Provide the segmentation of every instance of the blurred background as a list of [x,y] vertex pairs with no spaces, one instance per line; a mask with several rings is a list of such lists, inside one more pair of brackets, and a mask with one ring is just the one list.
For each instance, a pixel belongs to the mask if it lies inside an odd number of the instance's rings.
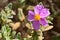
[[[50,19],[53,24],[50,23],[49,25],[53,25],[53,28],[51,30],[47,31],[44,32],[44,35],[45,39],[43,40],[60,40],[60,0],[0,0],[0,11],[6,7],[4,6],[6,6],[10,3],[12,3],[13,4],[12,9],[12,11],[13,9],[16,14],[17,14],[17,9],[19,8],[23,8],[23,12],[25,16],[26,15],[28,14],[28,10],[32,10],[32,7],[40,3],[42,3],[45,7],[49,9],[51,13],[51,19]],[[18,21],[17,16],[17,15],[14,15],[13,21],[17,22]],[[18,32],[20,30],[15,30]],[[53,19],[52,20],[52,18],[53,18]]]

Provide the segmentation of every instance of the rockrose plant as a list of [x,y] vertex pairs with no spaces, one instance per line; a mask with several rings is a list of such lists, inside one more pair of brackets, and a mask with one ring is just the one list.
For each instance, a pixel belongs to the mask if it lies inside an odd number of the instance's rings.
[[47,22],[46,17],[48,17],[50,14],[49,9],[46,8],[42,5],[37,5],[34,7],[34,11],[29,10],[28,13],[28,21],[31,21],[32,23],[33,28],[36,30],[40,29],[40,25],[45,26],[49,25],[48,24],[48,20]]

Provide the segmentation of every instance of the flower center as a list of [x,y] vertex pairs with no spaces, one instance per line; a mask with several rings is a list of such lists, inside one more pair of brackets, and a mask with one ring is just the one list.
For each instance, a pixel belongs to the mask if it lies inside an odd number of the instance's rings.
[[34,17],[35,20],[40,20],[40,15],[38,14],[37,13]]

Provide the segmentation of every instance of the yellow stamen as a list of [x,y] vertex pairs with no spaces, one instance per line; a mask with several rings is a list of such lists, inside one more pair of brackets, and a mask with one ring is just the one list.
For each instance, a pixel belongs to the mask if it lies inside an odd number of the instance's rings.
[[34,18],[36,20],[40,20],[40,15],[38,14],[36,14]]

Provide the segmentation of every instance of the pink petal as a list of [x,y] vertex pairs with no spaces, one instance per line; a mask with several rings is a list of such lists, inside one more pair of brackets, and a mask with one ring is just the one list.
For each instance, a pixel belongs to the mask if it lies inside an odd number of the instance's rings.
[[41,18],[40,20],[40,24],[43,26],[47,26],[48,25],[48,21],[44,18]]
[[31,11],[29,11],[28,14],[28,21],[33,21],[34,19],[34,13]]
[[41,10],[40,13],[41,18],[44,18],[50,15],[49,9],[48,9],[45,8]]
[[38,30],[40,28],[40,24],[39,21],[33,21],[33,24],[32,25],[35,30]]
[[34,10],[35,14],[39,14],[41,9],[45,7],[42,5],[38,5],[34,7]]

